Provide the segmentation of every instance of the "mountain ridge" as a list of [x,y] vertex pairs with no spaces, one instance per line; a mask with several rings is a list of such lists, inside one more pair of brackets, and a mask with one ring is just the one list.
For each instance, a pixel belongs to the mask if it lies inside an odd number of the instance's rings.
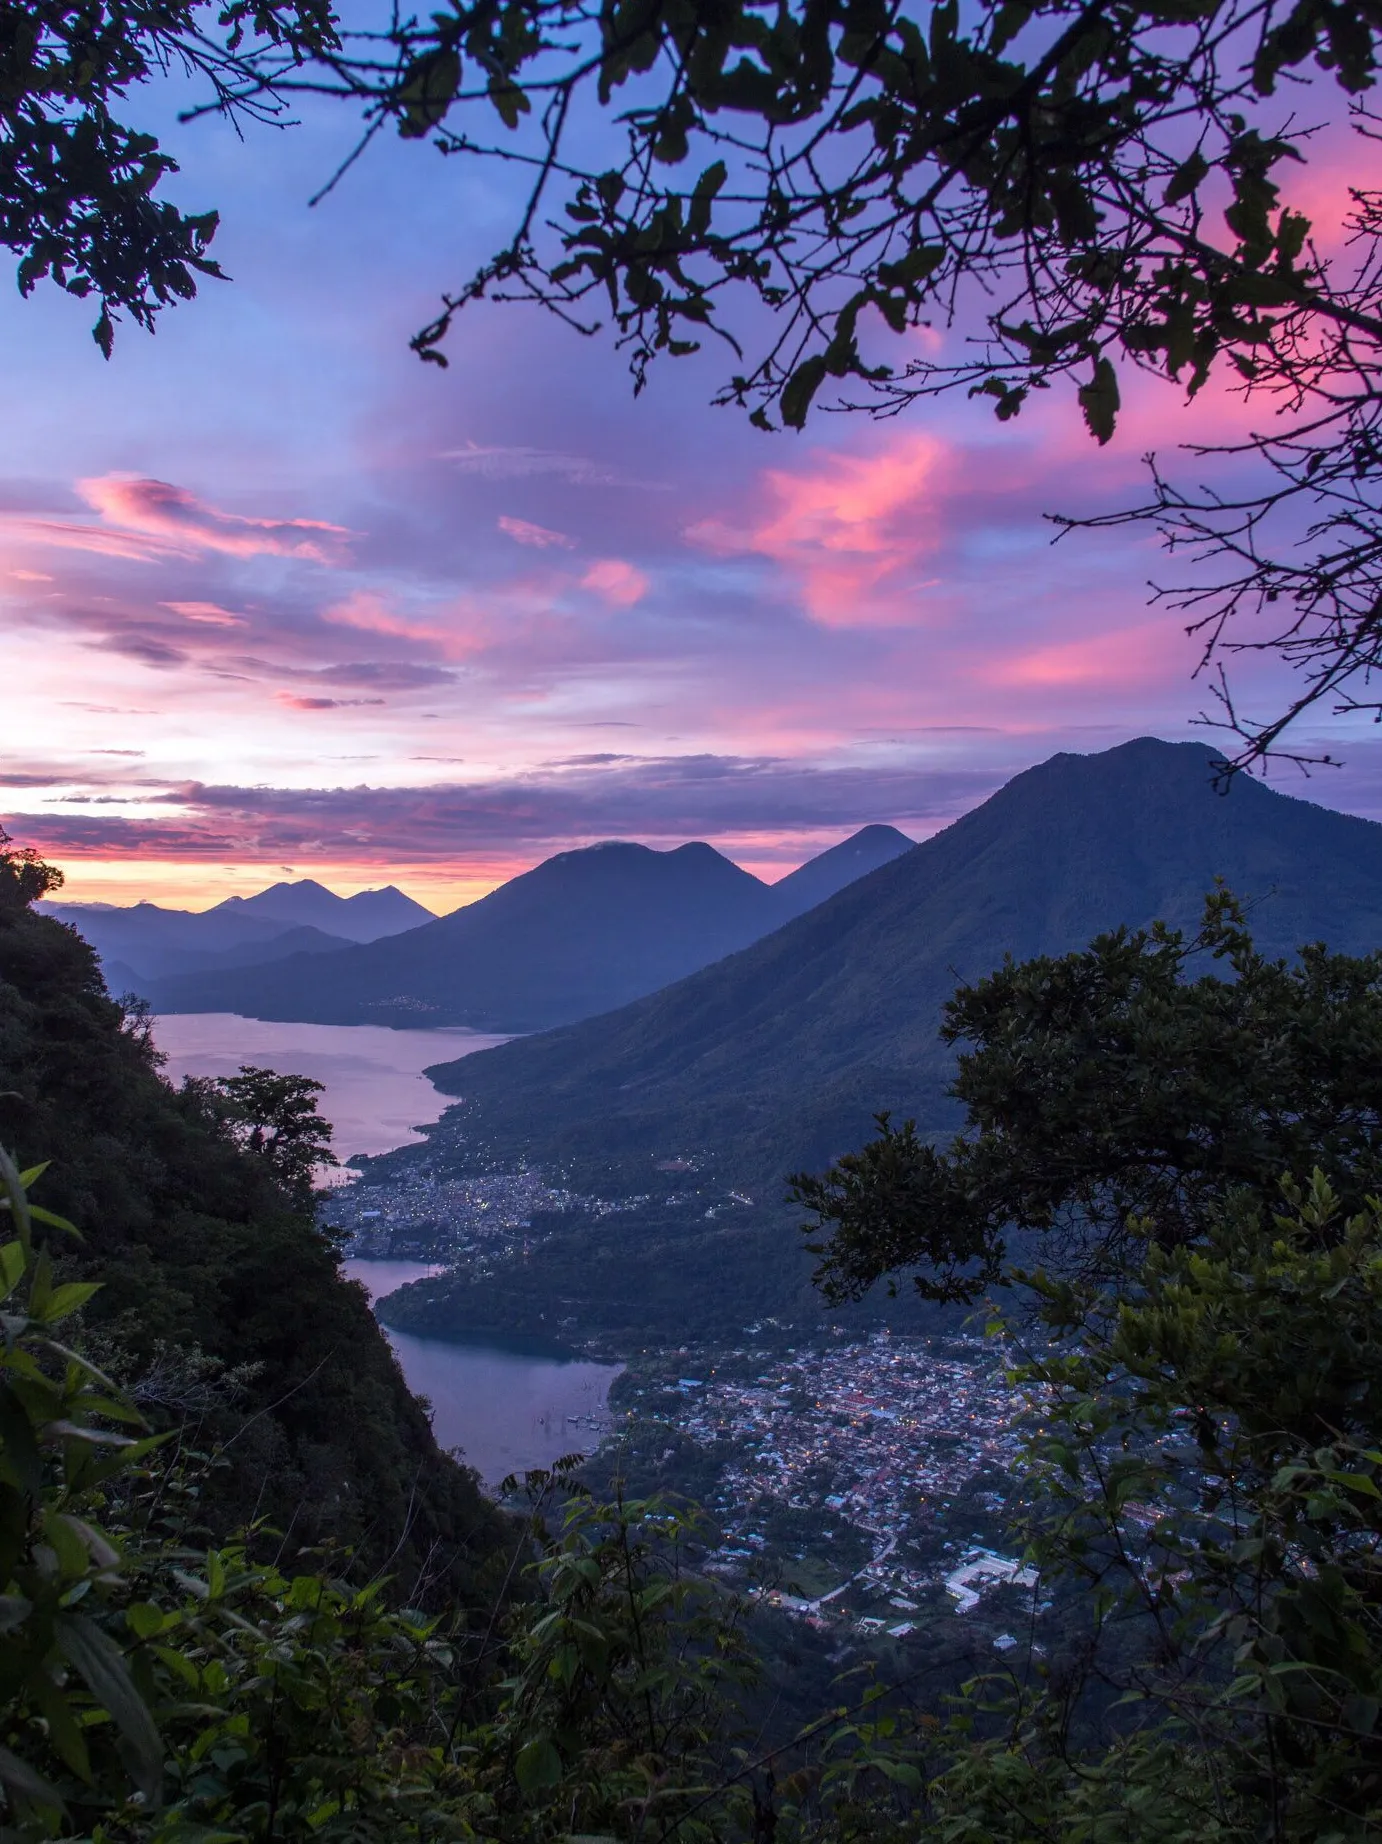
[[[247,898],[231,897],[205,911],[179,910],[144,901],[126,906],[45,901],[38,911],[75,928],[93,947],[117,986],[140,991],[156,981],[228,970],[299,954],[331,952],[411,925],[411,916],[432,914],[393,886],[344,899],[309,878],[290,885],[281,883]],[[308,916],[335,922],[336,932],[321,927]]]
[[360,891],[345,899],[312,878],[281,882],[248,897],[232,896],[215,905],[208,915],[252,916],[297,927],[312,927],[358,944],[393,935],[437,919],[427,908],[392,884]]
[[[1070,951],[1108,928],[1162,920],[1193,928],[1217,874],[1251,902],[1253,925],[1267,951],[1286,954],[1309,938],[1356,951],[1382,944],[1382,825],[1279,794],[1241,777],[1226,796],[1213,791],[1215,753],[1202,745],[1143,738],[1093,757],[1064,753],[1017,776],[983,804],[913,850],[865,876],[774,934],[656,994],[615,1012],[428,1071],[441,1087],[466,1099],[479,1131],[508,1148],[527,1138],[531,1157],[571,1158],[591,1133],[610,1146],[668,1151],[692,1140],[738,1145],[731,1169],[764,1182],[763,1162],[822,1163],[858,1141],[879,1106],[921,1115],[939,1127],[953,1119],[943,1095],[951,1058],[936,1036],[941,1006],[959,982],[984,976],[1004,957]],[[532,1096],[541,1096],[542,1134],[533,1135]]]
[[342,1024],[449,1025],[517,1032],[538,1030],[606,1011],[659,988],[770,933],[822,891],[838,887],[864,865],[912,844],[892,828],[867,829],[817,858],[776,885],[768,886],[701,840],[663,851],[617,839],[556,854],[473,903],[416,929],[309,963],[296,956],[239,974],[195,976],[160,982],[148,994],[158,1010],[231,1011],[271,1019]]

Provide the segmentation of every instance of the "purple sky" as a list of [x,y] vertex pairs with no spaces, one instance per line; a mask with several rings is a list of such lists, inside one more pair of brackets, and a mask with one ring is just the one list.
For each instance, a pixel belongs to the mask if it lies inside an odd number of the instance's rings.
[[[215,122],[177,132],[181,201],[223,210],[216,253],[235,280],[164,316],[155,339],[124,329],[108,366],[89,339],[90,308],[55,295],[0,296],[7,411],[0,485],[0,672],[8,692],[0,752],[0,805],[10,830],[66,865],[71,897],[204,903],[293,871],[347,890],[393,880],[441,909],[558,849],[614,835],[665,845],[700,836],[770,876],[873,819],[924,836],[1056,749],[1095,750],[1140,733],[1185,737],[1206,693],[1190,681],[1197,654],[1174,611],[1147,607],[1146,580],[1172,573],[1144,535],[1071,536],[1054,548],[1042,512],[1096,513],[1140,496],[1143,452],[1246,428],[1242,406],[1213,392],[1187,411],[1173,389],[1125,379],[1129,410],[1112,445],[1097,450],[1063,396],[1000,428],[985,409],[958,400],[888,423],[822,414],[802,436],[764,436],[708,401],[720,377],[714,358],[666,363],[636,403],[620,356],[524,309],[482,309],[452,334],[449,372],[420,365],[406,339],[505,229],[502,183],[416,146],[380,145],[320,208],[305,205],[349,143],[349,121],[323,112],[295,131],[236,137]],[[1346,755],[1346,769],[1283,787],[1355,811],[1382,815],[1382,759],[1369,731],[1318,722],[1302,733]],[[1260,665],[1238,674],[1246,705],[1270,709],[1282,683]],[[1320,214],[1340,192],[1325,150],[1301,184]]]

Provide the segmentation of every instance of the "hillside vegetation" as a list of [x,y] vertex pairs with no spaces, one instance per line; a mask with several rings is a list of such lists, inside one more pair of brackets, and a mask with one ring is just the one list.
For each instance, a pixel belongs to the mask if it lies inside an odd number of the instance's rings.
[[[175,1093],[158,1079],[142,1022],[107,999],[84,943],[30,907],[44,867],[0,851],[0,1039],[9,1139],[59,1148],[53,1168],[0,1156],[0,1611],[0,1803],[9,1832],[34,1844],[85,1837],[139,1844],[436,1844],[439,1839],[622,1844],[1033,1844],[1034,1839],[1184,1844],[1376,1838],[1382,1830],[1382,1452],[1382,1216],[1376,1196],[1382,1109],[1382,954],[1266,959],[1229,895],[1212,896],[1193,950],[1165,931],[1115,932],[1061,957],[1014,963],[955,997],[946,1030],[972,1045],[957,1089],[968,1131],[946,1154],[894,1134],[807,1187],[836,1298],[909,1270],[947,1296],[1003,1285],[1016,1388],[1031,1397],[1010,1538],[1035,1568],[1009,1630],[988,1644],[953,1610],[829,1688],[829,1707],[780,1740],[764,1740],[763,1712],[777,1707],[752,1608],[708,1572],[705,1524],[668,1500],[598,1502],[568,1473],[531,1479],[520,1596],[480,1580],[482,1530],[469,1480],[437,1457],[355,1290],[340,1284],[332,1252],[193,1084]],[[189,1415],[197,1343],[252,1366]],[[1011,1265],[1007,1222],[1054,1241],[1056,1265],[1028,1275]],[[76,1248],[55,1204],[82,1211],[89,1234]],[[402,1603],[431,1588],[447,1611],[426,1618]],[[233,1524],[274,1508],[283,1534]],[[402,1448],[415,1508],[398,1521]],[[169,1420],[181,1440],[143,1438]]]
[[1262,952],[1290,956],[1300,943],[1325,939],[1345,951],[1369,951],[1382,941],[1382,826],[1278,794],[1244,777],[1220,794],[1208,748],[1143,739],[1094,756],[1061,755],[1018,777],[974,812],[757,944],[637,1004],[578,1025],[503,1045],[428,1072],[460,1100],[417,1145],[368,1163],[371,1174],[509,1168],[525,1158],[587,1192],[637,1203],[611,1217],[572,1212],[548,1224],[526,1260],[483,1275],[418,1281],[380,1304],[388,1324],[434,1336],[475,1325],[550,1332],[554,1322],[619,1352],[672,1335],[725,1337],[769,1313],[797,1323],[885,1314],[901,1325],[917,1322],[917,1303],[869,1301],[854,1309],[824,1307],[785,1192],[788,1173],[819,1170],[871,1138],[878,1109],[918,1120],[923,1136],[952,1132],[962,1115],[949,1091],[957,1052],[939,1036],[943,1008],[960,982],[982,980],[1006,959],[1070,952],[1105,929],[1164,921],[1193,933],[1216,876],[1245,901]]
[[360,1289],[343,1280],[335,1251],[292,1205],[263,1162],[243,1153],[195,1083],[176,1091],[163,1079],[144,1023],[108,997],[91,948],[68,926],[34,911],[20,882],[17,859],[0,851],[0,1141],[23,1167],[49,1161],[41,1201],[79,1226],[83,1239],[61,1249],[62,1264],[76,1278],[99,1273],[103,1286],[85,1310],[86,1330],[116,1370],[132,1379],[154,1418],[197,1447],[225,1443],[225,1461],[205,1486],[205,1515],[222,1532],[253,1516],[269,1517],[296,1547],[325,1541],[357,1547],[363,1565],[393,1556],[395,1568],[453,1591],[479,1592],[503,1542],[504,1526],[468,1474],[437,1452],[424,1411],[412,1397]]

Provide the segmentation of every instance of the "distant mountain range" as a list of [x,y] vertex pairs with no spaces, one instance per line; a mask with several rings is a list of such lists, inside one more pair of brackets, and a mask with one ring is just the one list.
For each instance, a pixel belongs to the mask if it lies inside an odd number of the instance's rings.
[[879,865],[912,849],[912,841],[891,826],[871,826],[769,886],[702,842],[662,852],[627,842],[612,842],[556,855],[450,915],[361,946],[300,953],[234,969],[191,972],[146,983],[146,994],[160,1012],[229,1011],[257,1018],[342,1024],[455,1025],[510,1032],[538,1031],[616,1008],[747,946]]
[[235,968],[296,954],[317,954],[371,941],[433,919],[431,912],[392,886],[342,898],[315,881],[308,879],[279,884],[248,898],[232,897],[202,913],[170,909],[146,902],[127,907],[104,904],[43,903],[40,907],[47,913],[76,927],[100,955],[108,985],[114,990],[143,990],[155,982],[170,977]]
[[433,913],[392,885],[363,891],[344,899],[314,880],[304,879],[291,883],[280,882],[248,898],[229,897],[207,914],[225,918],[255,917],[293,926],[309,926],[352,943],[365,943],[404,932],[436,919]]
[[539,1161],[653,1160],[709,1148],[755,1193],[780,1194],[782,1175],[796,1165],[820,1166],[867,1136],[873,1112],[883,1106],[939,1126],[954,1118],[943,1094],[953,1056],[936,1037],[941,1007],[960,981],[984,975],[1004,959],[1076,949],[1102,930],[1161,919],[1193,928],[1216,875],[1250,903],[1252,925],[1262,946],[1279,954],[1315,938],[1354,952],[1382,946],[1382,825],[1281,795],[1243,776],[1223,795],[1213,787],[1214,753],[1203,746],[1142,739],[1094,756],[1060,755],[1018,777],[945,831],[851,884],[764,940],[620,1011],[475,1055],[428,1073],[468,1105],[433,1130],[434,1145],[472,1141],[500,1159],[520,1150]]

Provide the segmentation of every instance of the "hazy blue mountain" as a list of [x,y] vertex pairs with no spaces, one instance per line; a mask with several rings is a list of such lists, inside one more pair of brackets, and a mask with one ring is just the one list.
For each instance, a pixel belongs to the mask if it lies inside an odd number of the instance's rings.
[[556,855],[481,899],[425,926],[319,959],[300,957],[237,973],[164,982],[153,996],[160,1010],[232,1010],[256,1017],[341,1023],[443,1024],[523,1031],[609,1009],[678,978],[760,936],[777,921],[770,888],[703,843],[660,852],[632,843],[614,842]]
[[344,942],[365,943],[416,928],[435,919],[433,913],[392,885],[360,892],[344,899],[313,879],[304,879],[293,882],[280,882],[248,898],[230,897],[206,914],[229,918],[250,917],[288,926],[306,926],[336,936]]
[[221,950],[198,955],[196,965],[185,970],[210,972],[253,966],[298,953],[316,954],[329,953],[353,945],[346,939],[305,925],[284,928],[281,933],[259,940],[250,941]]
[[[249,967],[295,954],[316,954],[332,952],[352,944],[311,927],[294,927],[219,950],[207,951],[171,948],[159,951],[136,947],[131,951],[140,953],[141,965],[137,967],[118,957],[101,957],[102,971],[111,992],[133,992],[146,996],[161,979]],[[78,931],[90,941],[92,931],[78,921]]]
[[294,958],[240,973],[166,980],[149,996],[165,1011],[229,1010],[261,1018],[338,1023],[445,1024],[525,1033],[612,1009],[676,980],[768,934],[810,899],[812,883],[795,881],[821,863],[818,887],[836,889],[855,863],[877,862],[881,852],[910,844],[889,828],[870,828],[785,879],[792,889],[766,885],[702,842],[663,852],[627,842],[612,842],[556,855],[475,902],[425,926],[312,962]]
[[392,887],[344,899],[308,879],[295,885],[281,884],[250,898],[231,898],[202,913],[172,909],[145,901],[132,905],[44,903],[41,911],[76,927],[95,949],[115,990],[145,991],[155,981],[202,972],[224,971],[294,954],[320,954],[411,926],[431,913]]
[[913,848],[915,842],[893,826],[875,824],[864,828],[850,838],[811,859],[771,886],[782,920],[789,920],[817,906],[850,884]]
[[519,1149],[588,1169],[708,1148],[757,1195],[780,1194],[781,1174],[799,1164],[819,1165],[867,1135],[873,1110],[884,1106],[937,1124],[951,1117],[943,1092],[951,1057],[936,1038],[941,1007],[959,981],[984,975],[1004,959],[1073,949],[1101,930],[1160,919],[1193,927],[1216,875],[1252,903],[1252,925],[1264,947],[1283,954],[1311,938],[1354,952],[1382,946],[1382,825],[1330,811],[1240,777],[1225,796],[1213,787],[1213,752],[1203,746],[1142,739],[1094,756],[1060,755],[1014,779],[978,809],[753,946],[617,1012],[491,1050],[431,1073],[467,1104],[433,1131],[433,1148],[483,1144],[495,1158]]
[[172,954],[216,953],[252,942],[268,941],[281,936],[289,925],[252,914],[181,911],[143,901],[131,906],[44,902],[41,911],[76,927],[104,959],[119,957],[138,968]]

